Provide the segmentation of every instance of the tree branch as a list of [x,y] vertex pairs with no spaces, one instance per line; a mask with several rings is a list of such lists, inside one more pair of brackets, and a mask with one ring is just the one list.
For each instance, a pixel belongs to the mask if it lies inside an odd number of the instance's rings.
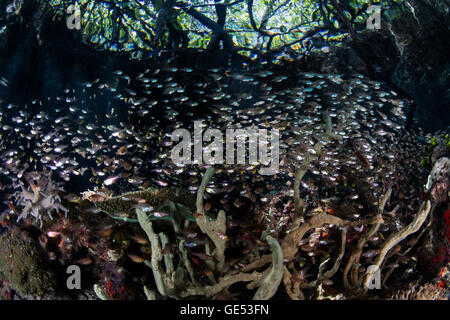
[[332,4],[336,9],[337,10],[340,17],[348,30],[350,35],[352,39],[354,39],[356,38],[356,34],[350,22],[346,16],[342,9],[336,1],[337,0],[330,0]]

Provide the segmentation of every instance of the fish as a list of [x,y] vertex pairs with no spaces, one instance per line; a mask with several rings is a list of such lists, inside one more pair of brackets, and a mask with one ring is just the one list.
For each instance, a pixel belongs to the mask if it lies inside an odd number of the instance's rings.
[[[335,192],[335,188],[343,187],[352,175],[365,182],[377,199],[383,194],[386,181],[394,181],[398,172],[420,181],[424,170],[411,159],[411,155],[420,158],[423,152],[424,141],[419,141],[417,133],[401,131],[406,119],[401,101],[398,97],[378,84],[356,74],[346,77],[336,74],[302,72],[283,74],[275,67],[234,71],[222,69],[204,71],[168,64],[163,68],[151,67],[136,75],[126,70],[111,70],[113,80],[106,77],[80,81],[81,89],[75,85],[42,99],[33,99],[21,105],[3,101],[0,110],[0,151],[2,192],[12,194],[22,189],[19,182],[34,171],[39,175],[48,170],[68,193],[76,194],[106,186],[115,194],[141,190],[146,187],[163,188],[176,186],[196,193],[204,169],[194,164],[178,167],[171,160],[170,154],[173,147],[171,136],[175,129],[184,128],[192,132],[194,120],[202,120],[206,127],[219,129],[255,127],[269,129],[280,128],[280,173],[273,176],[258,176],[261,164],[232,165],[226,163],[217,167],[214,187],[208,185],[208,195],[214,199],[220,198],[220,202],[207,201],[208,206],[215,210],[215,202],[232,210],[246,210],[250,206],[263,205],[270,201],[274,193],[292,192],[293,172],[310,153],[318,157],[311,164],[300,187],[302,194],[310,200],[315,201]],[[330,117],[332,130],[342,137],[338,141],[328,141],[325,137],[326,128],[322,115],[325,111]],[[362,195],[354,190],[357,186],[350,186],[345,198],[354,203],[363,201]],[[163,217],[164,213],[141,202],[141,207]],[[313,147],[318,141],[324,145],[322,151],[316,155]],[[97,192],[98,202],[109,197]],[[218,237],[226,239],[227,235],[219,233]],[[412,192],[411,198],[418,194],[417,190]],[[99,212],[93,208],[86,213]],[[360,208],[355,214],[364,214]],[[103,103],[109,99],[115,103]]]
[[79,265],[88,265],[92,263],[93,261],[90,257],[87,257],[79,259],[73,262],[76,264]]
[[132,261],[135,263],[142,263],[146,260],[145,259],[137,255],[131,254],[127,254],[127,255],[130,259]]

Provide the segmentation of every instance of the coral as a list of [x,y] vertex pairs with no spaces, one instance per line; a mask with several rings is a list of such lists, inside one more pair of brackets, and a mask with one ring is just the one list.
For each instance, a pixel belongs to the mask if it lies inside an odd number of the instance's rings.
[[[394,230],[384,237],[381,232],[386,232],[386,226],[391,222],[390,213],[385,213],[385,207],[394,192],[393,186],[386,185],[385,193],[370,207],[375,213],[354,220],[338,217],[332,208],[328,210],[321,205],[327,206],[327,202],[313,203],[315,209],[309,210],[306,202],[301,199],[299,189],[302,179],[314,159],[320,156],[327,143],[339,143],[341,137],[333,133],[331,120],[327,113],[322,113],[326,125],[324,138],[313,146],[314,152],[309,152],[294,176],[294,207],[288,204],[283,207],[283,215],[288,215],[292,210],[291,223],[282,233],[268,226],[261,238],[270,246],[271,254],[259,255],[261,248],[256,247],[245,259],[248,263],[239,269],[231,271],[223,266],[226,260],[225,251],[229,240],[226,235],[227,227],[225,211],[221,210],[215,219],[207,215],[203,201],[205,190],[214,173],[214,168],[208,168],[198,190],[194,217],[196,225],[209,240],[204,242],[205,257],[210,258],[203,262],[209,270],[207,279],[201,277],[199,270],[191,268],[192,255],[200,255],[187,247],[184,239],[177,236],[176,251],[163,249],[170,244],[172,237],[164,232],[155,232],[156,225],[152,224],[152,216],[139,208],[135,208],[138,220],[151,243],[152,256],[151,261],[144,261],[152,270],[158,292],[162,297],[184,298],[194,296],[214,297],[228,291],[230,286],[239,282],[249,282],[246,287],[250,290],[256,289],[253,299],[268,299],[273,298],[282,280],[288,296],[293,299],[305,299],[302,289],[313,289],[325,292],[332,278],[340,269],[346,253],[349,257],[342,271],[344,289],[348,290],[345,297],[366,295],[372,274],[362,265],[369,262],[383,271],[386,261],[394,256],[400,261],[402,254],[398,254],[400,242],[420,229],[432,211],[432,202],[424,201],[413,219],[409,218],[409,224],[397,224]],[[336,236],[340,234],[340,245],[329,246],[329,251],[320,253],[322,240],[329,232]],[[308,268],[304,267],[301,249],[311,253],[312,262]],[[312,266],[318,271],[314,279],[306,280],[306,270]],[[175,234],[183,234],[181,221],[172,220]],[[150,299],[156,299],[156,293],[145,287],[146,296]],[[395,268],[390,265],[384,275],[383,284]],[[314,251],[318,251],[320,260],[317,264]],[[309,241],[310,248],[304,247],[305,240]],[[344,296],[339,292],[331,296]],[[382,235],[382,241],[377,239],[377,235]],[[185,221],[184,228],[189,225],[189,221]],[[374,242],[379,247],[375,251]],[[373,261],[366,257],[375,257]],[[362,230],[355,234],[354,230]],[[211,242],[215,247],[210,248]],[[304,239],[307,235],[310,239]]]
[[[285,237],[280,239],[284,260],[288,262],[284,268],[283,281],[288,295],[293,299],[305,299],[301,289],[312,288],[320,288],[322,283],[332,277],[338,270],[345,253],[347,242],[347,229],[351,227],[362,226],[366,232],[362,233],[356,246],[348,250],[350,254],[348,261],[343,271],[343,283],[348,292],[349,296],[356,295],[366,295],[373,271],[385,268],[386,259],[392,255],[392,249],[408,236],[418,231],[422,226],[432,210],[432,205],[430,201],[424,201],[411,223],[404,227],[398,227],[399,231],[392,233],[381,245],[380,249],[376,251],[378,255],[372,265],[378,267],[360,273],[366,269],[361,267],[360,258],[369,253],[362,253],[369,241],[373,240],[379,231],[381,226],[386,224],[384,213],[386,204],[391,197],[392,187],[388,187],[385,193],[378,202],[378,212],[371,217],[354,221],[346,220],[336,216],[334,210],[325,210],[320,206],[312,210],[312,215],[308,220],[304,215],[304,203],[300,196],[298,189],[300,182],[311,162],[313,154],[307,154],[303,163],[298,169],[295,176],[294,185],[295,212],[296,216],[292,218],[293,222]],[[303,241],[303,237],[312,229],[311,238],[320,230],[324,230],[326,225],[341,228],[341,246],[332,267],[328,272],[324,272],[326,264],[331,260],[329,253],[323,256],[318,266],[319,271],[316,280],[307,281],[305,277],[305,269],[299,271],[290,261],[298,259],[299,246]],[[326,114],[322,115],[326,125],[326,141],[340,137],[332,133],[331,119]],[[323,145],[319,142],[314,146],[315,156],[320,156]],[[247,270],[258,268],[261,264],[247,265]],[[260,262],[268,258],[267,256],[261,258]],[[371,229],[366,229],[368,225],[372,225]],[[347,276],[350,272],[350,282]],[[392,270],[385,277],[384,282]]]
[[128,289],[124,283],[123,282],[119,288],[115,287],[113,282],[109,280],[106,284],[106,292],[111,299],[116,300],[122,300],[126,299],[126,297],[130,295],[130,293]]
[[[377,267],[370,270],[363,274],[358,274],[360,267],[360,259],[363,249],[370,238],[376,234],[384,221],[382,216],[385,205],[391,194],[391,188],[384,195],[379,202],[378,214],[370,218],[352,222],[344,220],[329,214],[319,213],[315,215],[307,221],[299,226],[293,225],[288,235],[281,241],[285,260],[290,261],[294,258],[298,250],[298,245],[308,230],[321,227],[326,224],[338,226],[345,228],[351,226],[372,224],[372,228],[360,238],[357,246],[352,253],[344,270],[343,279],[344,285],[350,294],[366,294],[373,272],[378,269],[382,269],[387,255],[393,247],[410,235],[418,231],[427,218],[432,208],[430,201],[423,202],[418,213],[410,224],[399,231],[391,235],[382,245],[377,258],[373,265]],[[308,283],[303,277],[298,275],[295,271],[290,272],[288,267],[285,268],[283,280],[288,294],[292,299],[303,299],[304,297],[300,289],[316,286],[321,282],[327,278],[322,275],[324,266],[328,260],[327,258],[319,267],[319,274],[316,281]],[[343,240],[340,253],[333,267],[326,275],[330,277],[335,273],[343,256],[345,248],[345,243]],[[351,275],[352,285],[350,285],[347,276],[351,269]]]
[[[325,144],[319,140],[313,147],[314,153],[309,152],[306,155],[305,159],[297,171],[295,176],[294,183],[294,197],[295,207],[297,218],[301,217],[303,213],[304,202],[300,197],[299,191],[300,187],[300,183],[307,170],[311,163],[314,159],[314,154],[318,154],[320,153],[324,145]],[[326,125],[324,138],[324,142],[333,140],[339,140],[341,137],[337,134],[333,133],[331,119],[329,115],[323,112],[322,117]]]
[[[375,235],[378,232],[382,222],[381,220],[377,223],[373,224],[371,228],[365,235],[361,236],[358,242],[356,249],[352,253],[345,267],[343,279],[345,287],[350,291],[359,289],[358,269],[360,260],[363,250],[367,243],[369,239]],[[382,215],[384,211],[385,206],[387,202],[391,196],[392,190],[390,187],[382,198],[381,198],[377,217],[382,219]],[[348,280],[348,273],[351,268],[351,280],[352,284],[351,286]]]
[[144,292],[147,298],[147,300],[156,300],[156,295],[153,291],[148,288],[149,287],[144,286]]
[[256,292],[254,296],[254,300],[268,300],[274,296],[279,286],[282,279],[284,267],[283,258],[283,253],[281,248],[277,240],[270,236],[266,236],[266,240],[272,250],[272,268],[268,275],[261,280],[260,286]]
[[156,209],[167,204],[167,200],[184,206],[193,211],[195,207],[195,198],[188,192],[176,188],[158,189],[150,188],[142,191],[124,193],[118,196],[107,198],[101,201],[94,201],[95,206],[110,214],[110,215],[114,217],[116,213],[121,213],[125,215],[122,220],[135,219],[135,214],[134,212],[140,201],[144,200],[145,205],[149,205]]
[[28,181],[31,190],[25,188],[23,184],[21,186],[22,190],[15,193],[17,205],[23,207],[22,211],[17,220],[18,221],[25,218],[29,215],[33,216],[40,225],[42,227],[43,222],[46,218],[45,214],[47,214],[49,219],[53,219],[51,214],[53,210],[58,213],[62,210],[66,216],[68,211],[61,203],[61,199],[58,193],[65,191],[52,181],[51,174],[46,177],[41,174],[33,175],[30,174]]
[[[386,284],[388,278],[400,264],[414,264],[414,246],[427,229],[423,227],[435,208],[432,194],[425,196],[400,214],[401,206],[407,204],[402,186],[405,180],[384,181],[378,193],[371,189],[371,185],[359,183],[356,200],[361,195],[361,203],[370,203],[356,209],[358,202],[348,202],[340,206],[326,198],[311,201],[312,197],[301,199],[302,180],[317,159],[321,159],[329,146],[342,143],[343,137],[334,133],[331,118],[324,111],[322,115],[325,126],[320,138],[307,152],[303,162],[294,174],[294,202],[288,194],[274,194],[275,202],[269,202],[271,218],[268,224],[257,227],[253,225],[249,233],[258,234],[263,230],[261,239],[251,241],[240,234],[236,241],[229,236],[234,233],[226,228],[238,225],[231,219],[228,224],[225,212],[221,209],[215,218],[207,214],[209,206],[203,203],[204,193],[214,173],[214,168],[208,168],[198,189],[195,204],[190,194],[186,203],[179,198],[182,191],[170,192],[165,189],[158,191],[152,189],[120,196],[95,202],[98,207],[108,204],[104,208],[113,212],[129,212],[127,218],[131,218],[135,208],[139,224],[148,237],[151,247],[151,261],[143,260],[152,270],[156,288],[144,287],[145,295],[150,301],[161,297],[181,298],[202,297],[212,298],[233,296],[231,285],[246,282],[247,290],[254,290],[253,299],[270,299],[276,294],[282,280],[287,294],[291,299],[305,299],[305,295],[326,298],[342,298],[363,297],[367,295],[372,273],[376,270],[382,271],[383,290],[389,289]],[[169,208],[173,213],[180,209],[174,203],[183,203],[185,209],[195,213],[182,216],[185,220],[169,218],[173,231],[164,223],[157,222],[151,210],[145,210],[148,206]],[[228,256],[234,249],[244,247],[244,256],[235,259]],[[348,143],[362,163],[368,162],[354,143]],[[356,176],[334,190],[339,193],[361,177]],[[335,287],[331,287],[338,276],[343,281]],[[408,236],[411,240],[406,244],[406,250],[401,244]],[[195,234],[195,240],[185,238],[185,234]],[[367,163],[361,170],[369,170]],[[193,229],[201,229],[197,234]],[[406,277],[410,271],[402,273]],[[422,229],[418,235],[412,235]],[[274,212],[281,213],[275,217]],[[315,274],[307,273],[308,269]],[[305,258],[305,251],[309,257]]]
[[97,297],[101,300],[111,300],[111,299],[108,294],[106,289],[101,286],[100,284],[95,284],[93,287],[93,289]]
[[[211,268],[208,279],[211,284],[204,284],[198,280],[198,276],[191,264],[189,253],[184,239],[179,240],[177,244],[179,256],[176,268],[174,264],[175,258],[173,254],[162,249],[169,244],[169,237],[161,232],[157,234],[154,230],[153,225],[146,213],[138,208],[136,212],[139,223],[150,241],[152,254],[151,261],[144,261],[152,270],[158,292],[164,297],[181,298],[196,296],[211,297],[226,290],[232,285],[239,282],[250,282],[247,287],[252,288],[259,287],[253,298],[258,299],[269,299],[274,295],[281,281],[283,264],[283,255],[278,241],[267,235],[267,241],[272,250],[272,259],[264,262],[267,263],[272,261],[272,267],[262,272],[240,273],[229,272],[223,276],[222,272],[225,259],[226,235],[226,216],[224,211],[220,211],[216,219],[209,219],[205,212],[202,199],[207,185],[214,172],[214,168],[209,168],[203,178],[197,194],[197,211],[195,215],[197,224],[201,231],[208,236],[215,246],[213,253],[206,242],[205,251],[207,256],[214,255],[214,264],[207,264]],[[154,299],[156,294],[145,286],[145,292],[148,299]],[[174,230],[180,230],[181,226],[173,219]],[[219,275],[218,280],[213,276]]]
[[207,234],[213,242],[215,246],[214,254],[216,262],[216,270],[222,270],[224,263],[225,259],[224,254],[226,242],[226,237],[224,236],[226,231],[226,217],[224,211],[220,211],[218,215],[216,220],[212,221],[207,217],[204,209],[203,202],[203,197],[206,187],[214,172],[214,168],[208,168],[204,176],[201,184],[198,191],[197,196],[197,204],[196,202],[197,211],[195,215],[196,222],[199,227],[203,233]]
[[[401,241],[410,235],[418,231],[423,224],[427,218],[432,208],[429,200],[423,203],[418,213],[412,222],[407,226],[401,230],[396,233],[392,234],[384,243],[381,249],[377,259],[374,265],[378,267],[371,270],[381,269],[384,260],[389,251]],[[370,279],[374,271],[370,272],[367,272],[363,283],[363,288],[364,292],[367,292]]]
[[160,240],[162,241],[164,238],[164,234],[160,233],[159,235],[154,232],[152,224],[147,218],[147,217],[143,211],[138,208],[136,211],[139,222],[141,226],[146,233],[151,243],[152,248],[152,252],[151,263],[147,261],[146,262],[152,269],[156,284],[157,288],[161,295],[166,296],[175,296],[176,285],[182,285],[182,283],[172,283],[172,276],[174,272],[172,262],[170,259],[169,254],[166,254],[165,263],[166,261],[166,273],[162,268],[161,263],[163,258]]
[[392,295],[389,299],[396,300],[447,300],[445,294],[445,290],[438,288],[432,284],[428,283],[424,285],[420,285],[416,283],[411,283],[409,289],[399,291]]
[[17,226],[0,236],[0,271],[11,283],[14,289],[18,291],[23,296],[34,296],[41,297],[46,293],[52,291],[55,286],[55,277],[53,273],[47,269],[44,261],[39,252],[39,248],[37,242],[27,235],[25,231],[21,231]]

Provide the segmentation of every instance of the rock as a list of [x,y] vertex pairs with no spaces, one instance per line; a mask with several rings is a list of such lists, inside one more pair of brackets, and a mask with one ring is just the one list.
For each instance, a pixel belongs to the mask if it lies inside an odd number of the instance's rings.
[[450,62],[447,55],[450,50],[450,15],[448,7],[448,1],[428,0],[424,1],[410,0],[408,5],[403,5],[398,8],[389,10],[389,18],[382,21],[382,29],[359,31],[353,39],[349,39],[339,47],[331,47],[330,52],[323,61],[321,72],[346,74],[356,72],[367,75],[372,79],[378,81],[386,81],[400,93],[402,97],[408,100],[406,107],[408,111],[408,127],[413,121],[427,131],[435,131],[444,129],[448,125],[450,98]]
[[0,236],[0,271],[10,282],[13,288],[25,297],[37,297],[41,298],[47,293],[54,291],[56,281],[53,273],[46,268],[45,262],[40,253],[38,243],[25,232],[17,227],[14,227]]
[[392,36],[385,30],[380,30],[378,31],[365,31],[358,33],[354,39],[349,40],[347,45],[357,53],[366,66],[368,75],[375,80],[385,81],[389,82],[390,75],[393,73],[399,61],[400,53],[393,40]]
[[330,52],[327,56],[323,63],[321,70],[321,72],[343,74],[360,73],[366,75],[370,74],[369,73],[365,64],[358,54],[355,50],[349,47],[343,46],[345,47],[331,47]]
[[433,200],[438,203],[446,203],[448,200],[448,195],[450,183],[450,159],[446,157],[443,157],[436,161],[430,175],[432,183],[433,181],[433,186],[431,190],[431,195]]
[[436,146],[433,150],[433,152],[431,158],[431,163],[434,165],[438,159],[439,160],[442,156],[443,157],[447,156],[448,152],[447,147],[443,144],[445,143],[441,143],[437,145]]
[[[450,41],[448,5],[448,0],[446,5],[436,0],[419,1],[413,0],[410,4],[409,10],[404,10],[388,24],[388,28],[395,38],[395,43],[401,55],[400,61],[392,75],[392,82],[413,97],[417,105],[415,119],[420,126],[430,131],[442,130],[448,123],[448,105],[450,105],[450,63],[448,59],[448,53],[450,49]],[[446,10],[440,9],[442,5]]]

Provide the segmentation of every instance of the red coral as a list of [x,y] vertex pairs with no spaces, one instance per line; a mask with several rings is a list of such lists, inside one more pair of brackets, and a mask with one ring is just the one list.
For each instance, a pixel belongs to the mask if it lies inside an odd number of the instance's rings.
[[440,281],[436,286],[437,288],[441,288],[445,289],[446,287],[446,283],[444,281]]
[[106,284],[106,291],[110,298],[114,300],[125,300],[128,295],[129,297],[130,293],[130,292],[128,288],[127,288],[123,282],[120,286],[121,287],[117,287],[112,281],[108,281]]

